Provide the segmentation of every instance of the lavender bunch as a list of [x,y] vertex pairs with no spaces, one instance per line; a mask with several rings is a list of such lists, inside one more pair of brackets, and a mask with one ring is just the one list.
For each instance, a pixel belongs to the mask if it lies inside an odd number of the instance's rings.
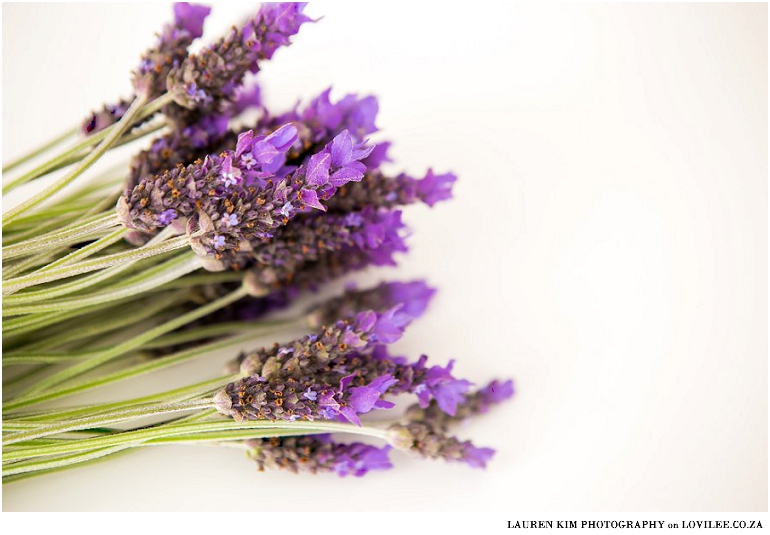
[[[494,452],[448,434],[455,423],[482,413],[512,395],[512,383],[495,383],[474,392],[470,380],[456,376],[454,359],[438,365],[423,355],[414,360],[392,354],[390,348],[427,309],[435,291],[423,281],[383,283],[368,290],[349,285],[343,295],[324,300],[294,316],[288,310],[296,299],[356,271],[396,265],[398,256],[408,251],[401,208],[419,203],[432,207],[451,198],[456,175],[428,170],[423,177],[387,172],[390,142],[375,142],[378,99],[349,93],[335,102],[329,89],[283,113],[273,113],[262,100],[259,86],[244,83],[311,19],[303,13],[305,4],[263,4],[253,16],[196,54],[189,51],[211,9],[182,2],[174,5],[174,20],[162,29],[155,46],[145,52],[132,76],[135,98],[106,105],[82,124],[85,141],[13,183],[23,183],[64,165],[77,165],[63,180],[3,218],[8,245],[3,248],[4,367],[34,365],[9,381],[4,410],[4,481],[79,464],[143,445],[177,441],[242,447],[261,470],[268,468],[358,476],[392,467],[389,452],[400,450],[484,468]],[[98,405],[37,412],[37,405],[180,364],[236,343],[252,345],[254,332],[278,334],[282,328],[303,326],[313,331],[295,340],[240,353],[220,377],[171,391]],[[159,119],[145,126],[167,129],[132,158],[125,178],[103,181],[112,189],[84,186],[51,207],[40,204],[78,177],[109,148],[152,133],[149,128],[134,128],[154,117]],[[337,433],[358,434],[384,442],[378,446],[340,439]],[[241,113],[257,107],[260,117],[245,129]],[[392,415],[383,425],[369,420],[374,410]],[[401,415],[395,408],[404,396],[415,402]],[[160,420],[148,429],[135,421],[150,415]]]

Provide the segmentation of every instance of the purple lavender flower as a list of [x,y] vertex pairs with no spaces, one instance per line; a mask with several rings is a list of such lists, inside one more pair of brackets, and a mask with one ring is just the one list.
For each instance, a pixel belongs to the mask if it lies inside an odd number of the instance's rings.
[[507,382],[494,381],[478,391],[466,395],[464,400],[457,406],[456,412],[451,415],[440,409],[437,400],[431,401],[429,405],[416,404],[408,407],[405,413],[408,423],[392,426],[389,430],[391,441],[397,448],[414,452],[424,457],[465,463],[474,468],[485,468],[495,453],[493,449],[476,447],[471,441],[463,441],[447,434],[450,426],[469,417],[488,411],[492,405],[503,402],[513,394],[512,380]]
[[309,323],[315,326],[330,322],[335,318],[342,318],[351,316],[363,310],[371,309],[378,311],[383,311],[400,305],[395,314],[395,319],[397,323],[405,326],[422,315],[436,290],[426,285],[425,281],[418,280],[406,283],[399,282],[383,283],[373,288],[366,290],[358,290],[353,287],[349,287],[344,294],[336,298],[328,300],[316,306],[308,312]]
[[[151,100],[165,93],[166,77],[171,69],[179,65],[187,56],[187,49],[194,40],[202,35],[203,24],[210,11],[207,6],[185,3],[174,3],[174,22],[164,26],[155,46],[144,53],[134,74],[133,83],[137,92],[146,94]],[[86,135],[103,129],[117,122],[123,115],[134,98],[110,105],[108,104],[85,120],[80,131]]]
[[167,88],[179,105],[186,108],[208,111],[214,110],[224,101],[232,100],[245,75],[249,72],[256,73],[262,60],[270,59],[278,47],[290,44],[289,37],[297,33],[302,24],[311,20],[302,14],[305,4],[297,3],[264,3],[256,15],[239,28],[235,28],[226,36],[197,54],[192,54],[171,71],[167,78]]
[[426,407],[416,403],[406,409],[405,415],[409,421],[425,422],[435,429],[445,432],[454,424],[463,421],[476,415],[488,412],[492,407],[509,399],[513,394],[513,384],[511,380],[503,382],[495,380],[484,387],[474,392],[466,394],[464,400],[458,405],[454,414],[450,415],[441,409],[435,400],[431,401]]
[[[451,173],[436,175],[430,169],[425,177],[419,180],[403,173],[393,177],[384,175],[379,172],[368,173],[363,180],[354,184],[349,184],[342,188],[328,204],[329,211],[342,211],[359,210],[366,206],[374,206],[387,208],[412,204],[418,202],[423,202],[431,207],[443,200],[451,199],[452,186],[458,177]],[[378,166],[378,161],[373,163]]]
[[114,104],[106,104],[99,110],[94,112],[88,117],[83,122],[80,130],[82,134],[87,135],[104,129],[116,123],[125,113],[131,104],[131,100],[126,99],[122,99]]
[[[153,179],[153,175],[164,174],[181,165],[192,164],[201,154],[206,155],[210,149],[219,144],[227,132],[228,116],[221,114],[212,114],[202,118],[197,122],[186,126],[180,129],[173,129],[166,135],[155,140],[150,148],[137,154],[133,159],[129,177],[125,184],[125,196],[131,196],[134,189],[142,183]],[[151,226],[167,227],[168,223],[161,219]],[[143,228],[149,235],[153,233],[150,228]]]
[[387,455],[392,448],[388,446],[380,448],[360,443],[343,444],[334,442],[329,435],[316,435],[312,436],[288,437],[251,440],[246,443],[249,447],[249,457],[257,463],[259,470],[281,468],[295,473],[302,472],[316,473],[323,472],[332,472],[342,477],[350,475],[360,477],[373,470],[385,470],[393,468]]
[[[365,311],[352,318],[338,321],[322,328],[316,333],[310,334],[285,345],[275,345],[269,349],[263,348],[247,354],[241,354],[236,360],[235,365],[244,375],[260,375],[270,380],[276,380],[288,377],[298,379],[304,376],[318,374],[320,369],[328,373],[324,381],[330,384],[339,382],[349,372],[344,356],[354,351],[356,355],[366,352],[377,344],[384,343],[382,339],[377,339],[374,335],[377,331],[389,322],[388,314]],[[374,384],[379,376],[389,375],[387,371],[370,378],[366,380]],[[326,368],[332,360],[341,364],[333,368]],[[308,386],[302,393],[312,391],[318,393],[317,389]]]
[[347,366],[344,356],[352,352],[361,353],[376,344],[389,343],[398,339],[402,330],[392,337],[383,336],[382,332],[395,333],[388,312],[380,314],[367,310],[351,320],[339,321],[333,326],[323,328],[319,333],[308,335],[292,343],[241,355],[237,361],[242,373],[247,374],[245,378],[227,385],[213,397],[219,411],[239,421],[259,419],[283,420],[344,419],[360,426],[358,415],[377,409],[393,408],[393,404],[380,398],[398,381],[387,372],[375,376],[361,375],[362,370]]
[[360,98],[354,94],[348,94],[336,103],[332,103],[330,99],[331,88],[328,88],[317,97],[311,100],[302,112],[296,114],[296,119],[302,122],[312,134],[306,140],[315,143],[343,129],[350,131],[353,136],[360,141],[364,139],[367,135],[377,131],[375,121],[379,108],[377,100],[374,96],[367,96]]
[[455,437],[446,435],[423,422],[413,422],[405,425],[392,425],[388,431],[393,445],[399,449],[416,453],[423,457],[433,459],[441,459],[451,462],[463,462],[474,468],[484,468],[494,455],[495,449],[477,447],[470,441],[462,441]]
[[[294,420],[338,419],[360,425],[359,414],[363,414],[375,409],[389,409],[395,405],[379,398],[394,380],[388,376],[381,376],[370,383],[357,386],[351,386],[355,373],[340,379],[337,384],[326,382],[320,378],[304,375],[297,379],[292,375],[278,379],[271,379],[258,375],[253,375],[229,384],[213,397],[218,411],[238,421],[247,420]],[[270,365],[271,374],[285,375],[284,368],[267,361],[263,367]],[[294,360],[290,360],[288,367],[301,366],[301,359],[293,354]],[[317,393],[316,399],[304,395],[309,391]]]
[[469,441],[462,441],[455,437],[446,435],[424,422],[413,422],[405,425],[395,425],[388,428],[392,444],[399,449],[416,453],[424,457],[434,459],[441,459],[451,462],[463,462],[474,468],[484,468],[496,452],[490,448],[479,448]]
[[185,2],[177,2],[173,6],[176,24],[179,28],[185,30],[195,39],[203,35],[203,26],[205,19],[210,13],[211,9],[206,6],[194,4],[190,4]]
[[178,216],[175,210],[169,209],[162,212],[158,217],[159,222],[165,226],[169,225],[173,220],[177,219]]
[[[165,210],[174,209],[181,217],[192,218],[187,228],[196,234],[191,241],[194,249],[201,254],[212,254],[221,259],[223,249],[238,251],[247,241],[271,237],[273,232],[298,214],[312,208],[326,210],[320,201],[330,198],[340,186],[363,177],[364,168],[360,161],[368,155],[370,148],[354,142],[347,132],[342,132],[307,165],[280,179],[272,178],[283,163],[285,154],[296,138],[296,129],[289,124],[266,136],[254,136],[250,130],[240,136],[236,149],[181,167],[142,179],[118,202],[118,211],[126,227],[151,232],[162,225],[157,216]],[[236,214],[239,224],[235,226],[223,224],[221,215]],[[247,167],[242,164],[241,156],[251,153],[259,165]],[[219,236],[225,237],[226,243],[220,248]]]
[[278,231],[273,238],[262,243],[251,243],[251,253],[241,255],[233,264],[241,268],[251,267],[250,284],[254,285],[254,294],[265,294],[278,289],[290,286],[313,289],[319,284],[353,270],[361,269],[370,265],[394,265],[393,253],[407,251],[403,236],[405,228],[399,212],[378,212],[370,209],[360,213],[358,219],[334,214],[305,215]]
[[478,412],[487,412],[490,406],[504,401],[512,396],[514,392],[512,380],[508,380],[502,383],[496,380],[494,380],[478,392],[479,400]]
[[451,187],[456,180],[456,176],[450,173],[439,175],[435,175],[431,168],[424,178],[417,183],[417,192],[421,200],[430,206],[434,206],[437,202],[451,198]]
[[[448,414],[454,415],[458,404],[463,402],[465,394],[473,383],[466,380],[459,380],[450,375],[454,363],[452,359],[446,367],[436,366],[425,369],[424,379],[414,390],[422,407],[426,407],[431,399],[435,399],[439,407]],[[427,358],[423,354],[416,366],[421,370]]]

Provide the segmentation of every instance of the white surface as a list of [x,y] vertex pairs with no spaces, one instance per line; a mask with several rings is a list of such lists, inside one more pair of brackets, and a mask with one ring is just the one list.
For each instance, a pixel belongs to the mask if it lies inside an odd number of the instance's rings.
[[[164,446],[107,462],[3,487],[3,510],[476,511],[767,510],[767,7],[763,5],[465,5],[461,8],[312,3],[307,13],[325,18],[302,29],[293,47],[280,51],[261,76],[268,101],[281,109],[334,83],[336,97],[352,91],[379,95],[381,138],[393,139],[398,166],[419,175],[429,166],[459,174],[455,200],[432,209],[409,208],[412,251],[397,270],[370,274],[367,278],[426,276],[441,292],[426,317],[414,325],[397,347],[416,358],[423,351],[437,361],[458,358],[457,373],[480,384],[494,377],[514,377],[517,393],[512,402],[463,430],[478,443],[499,449],[487,472],[394,456],[397,469],[356,480],[258,472],[238,451]],[[168,5],[3,5],[3,161],[73,124],[100,102],[129,92],[129,70],[170,13]],[[205,29],[211,38],[244,13],[238,6],[217,5]],[[212,375],[219,367],[205,363],[192,374]]]

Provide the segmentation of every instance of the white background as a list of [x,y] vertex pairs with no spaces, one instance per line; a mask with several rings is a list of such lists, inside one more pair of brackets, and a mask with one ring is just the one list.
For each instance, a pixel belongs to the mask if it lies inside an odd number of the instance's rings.
[[[4,486],[3,510],[381,511],[767,511],[767,7],[763,5],[521,5],[479,4],[395,7],[389,3],[344,5],[319,2],[307,6],[308,15],[325,18],[302,29],[291,48],[280,50],[260,76],[268,103],[280,110],[333,84],[336,98],[348,92],[374,93],[380,98],[379,139],[394,139],[395,170],[457,172],[456,200],[433,208],[408,208],[412,250],[399,269],[372,273],[364,279],[424,276],[441,290],[427,316],[410,329],[397,348],[416,358],[423,351],[439,362],[455,357],[457,374],[481,384],[494,377],[514,377],[517,392],[512,402],[460,431],[499,452],[486,472],[394,455],[396,470],[356,479],[257,472],[240,451],[185,447],[147,449],[107,462]],[[3,161],[74,124],[99,103],[130,93],[129,72],[171,12],[170,5],[158,4],[3,5]],[[247,12],[239,5],[217,5],[205,28],[211,39]],[[204,362],[182,379],[218,374],[219,361]],[[132,395],[127,385],[99,395]]]

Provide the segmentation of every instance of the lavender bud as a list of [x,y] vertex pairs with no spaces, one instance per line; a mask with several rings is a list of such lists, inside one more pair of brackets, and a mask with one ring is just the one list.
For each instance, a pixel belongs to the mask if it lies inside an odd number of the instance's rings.
[[[187,56],[187,49],[194,40],[202,35],[203,23],[211,9],[202,5],[183,3],[174,3],[174,22],[164,26],[155,46],[147,50],[142,56],[141,61],[134,73],[133,84],[136,91],[154,99],[165,93],[165,80],[171,69],[178,66]],[[101,130],[117,122],[125,113],[133,98],[113,104],[108,104],[85,120],[80,131],[87,135]]]
[[293,284],[304,284],[303,274],[318,272],[310,265],[333,253],[339,261],[350,265],[361,258],[355,251],[365,252],[366,263],[376,265],[393,265],[392,252],[407,250],[402,237],[404,229],[400,212],[378,212],[370,209],[360,213],[353,213],[343,216],[334,214],[305,217],[286,227],[271,240],[261,245],[254,244],[254,249],[249,260],[253,263],[254,283],[263,289],[274,290]]
[[425,177],[419,180],[404,174],[400,174],[394,177],[386,176],[379,172],[367,174],[362,181],[344,186],[327,205],[330,211],[344,211],[359,210],[367,206],[372,206],[388,208],[422,202],[432,207],[438,202],[452,198],[452,186],[458,177],[451,173],[436,175],[430,169]]
[[393,467],[387,456],[392,447],[388,446],[381,448],[360,443],[343,444],[332,442],[330,435],[313,435],[315,436],[281,437],[251,440],[246,443],[251,449],[247,455],[256,462],[260,471],[279,468],[293,472],[308,472],[314,474],[322,472],[335,472],[341,477],[349,475],[360,477],[372,470],[385,470]]
[[228,35],[200,52],[189,56],[177,67],[171,70],[166,81],[167,88],[179,105],[186,108],[197,109],[207,112],[216,110],[222,101],[233,99],[236,90],[248,72],[256,73],[259,69],[259,61],[270,59],[278,47],[290,44],[289,37],[297,33],[301,24],[311,20],[303,14],[304,4],[294,3],[264,3],[253,19],[249,19],[241,28],[233,28]]
[[451,425],[476,415],[488,412],[492,406],[500,403],[510,398],[513,394],[513,384],[511,380],[503,382],[494,380],[485,387],[472,393],[466,394],[463,400],[458,405],[454,415],[450,415],[440,409],[435,399],[426,406],[415,404],[408,407],[405,412],[405,416],[411,421],[417,421],[425,423],[444,432],[448,430]]
[[423,314],[436,290],[430,287],[423,281],[419,280],[407,283],[398,282],[382,283],[376,287],[365,290],[358,290],[354,288],[347,289],[343,295],[326,301],[314,307],[308,311],[308,320],[312,326],[316,327],[334,320],[334,318],[345,318],[367,309],[378,311],[384,311],[400,305],[397,313],[399,321],[406,325]]
[[434,459],[441,459],[452,462],[464,462],[475,468],[485,468],[495,452],[490,448],[478,448],[469,441],[461,441],[455,437],[446,435],[435,430],[427,424],[416,422],[405,425],[396,425],[389,428],[388,433],[392,444],[399,449],[416,453],[423,457]]

